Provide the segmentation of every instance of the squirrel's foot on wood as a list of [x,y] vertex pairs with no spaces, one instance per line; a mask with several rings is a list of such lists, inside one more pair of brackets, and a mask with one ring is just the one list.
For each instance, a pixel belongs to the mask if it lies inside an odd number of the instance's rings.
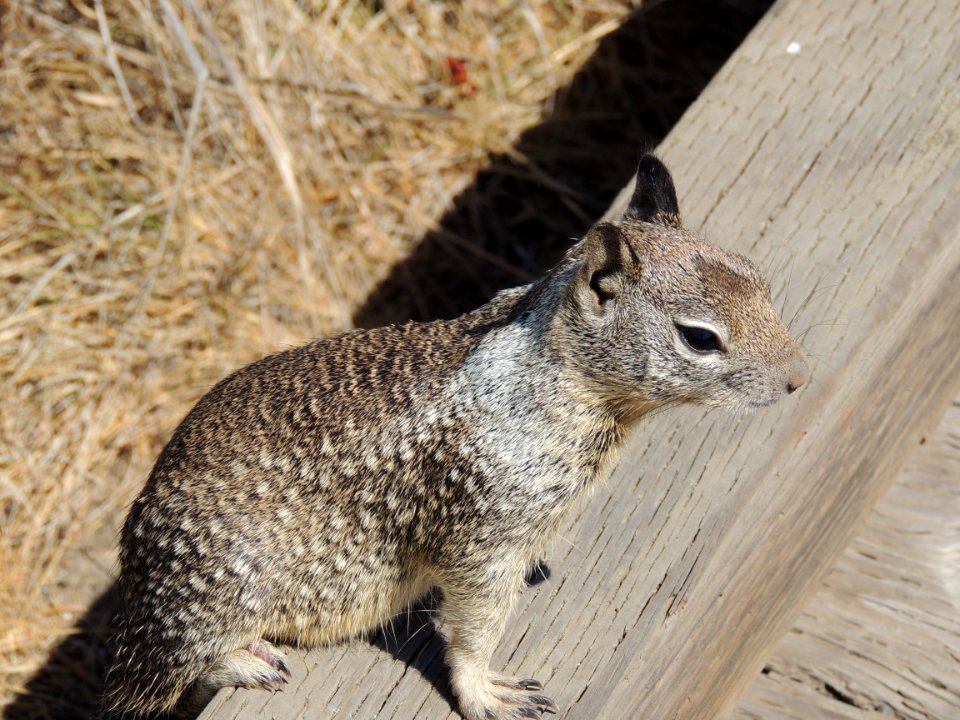
[[225,654],[203,675],[196,680],[191,690],[186,693],[179,703],[173,715],[177,717],[196,717],[214,696],[219,689],[226,687],[237,687],[275,691],[280,690],[288,681],[290,674],[282,653],[267,641],[259,640],[234,651]]
[[469,687],[462,686],[455,688],[462,714],[469,720],[523,720],[528,719],[541,720],[544,712],[554,713],[558,712],[557,706],[551,698],[536,693],[543,690],[543,684],[534,679],[514,679],[491,673],[486,683]]
[[287,682],[290,675],[282,654],[268,642],[258,640],[240,649],[223,656],[204,679],[204,684],[214,689],[222,687],[241,687],[253,689],[279,690]]
[[272,644],[264,640],[259,640],[248,644],[245,648],[251,654],[265,662],[281,674],[284,678],[283,682],[292,675],[285,661],[285,655],[281,652]]

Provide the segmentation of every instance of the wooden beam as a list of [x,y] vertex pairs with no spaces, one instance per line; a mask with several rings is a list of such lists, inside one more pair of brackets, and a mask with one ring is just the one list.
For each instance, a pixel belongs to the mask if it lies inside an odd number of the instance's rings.
[[815,596],[740,699],[734,716],[739,720],[802,720],[833,717],[944,720],[960,716],[960,523],[960,395],[931,434],[913,450],[895,482],[872,511],[865,526],[835,564]]
[[[543,680],[567,718],[724,718],[903,461],[905,451],[942,411],[960,381],[960,98],[960,17],[950,2],[780,0],[672,132],[660,151],[674,172],[687,222],[718,244],[741,251],[765,266],[786,316],[815,360],[814,379],[795,397],[748,419],[688,410],[662,414],[642,424],[610,481],[571,523],[547,560],[551,577],[525,593],[493,662],[499,669]],[[444,694],[439,641],[412,629],[413,639],[392,655],[362,642],[293,657],[294,684],[281,694],[222,691],[203,718],[457,717]]]

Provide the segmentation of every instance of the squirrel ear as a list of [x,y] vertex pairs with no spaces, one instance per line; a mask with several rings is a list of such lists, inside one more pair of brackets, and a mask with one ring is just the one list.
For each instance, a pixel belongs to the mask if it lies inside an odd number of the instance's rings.
[[649,153],[641,158],[638,166],[635,189],[628,207],[624,214],[624,218],[675,226],[680,226],[679,210],[676,193],[671,175],[665,165],[657,158]]
[[590,229],[583,241],[583,255],[584,261],[577,278],[575,292],[583,304],[597,314],[601,314],[607,310],[610,302],[618,295],[623,286],[623,274],[629,269],[638,267],[640,262],[634,251],[615,225],[608,223],[599,223]]

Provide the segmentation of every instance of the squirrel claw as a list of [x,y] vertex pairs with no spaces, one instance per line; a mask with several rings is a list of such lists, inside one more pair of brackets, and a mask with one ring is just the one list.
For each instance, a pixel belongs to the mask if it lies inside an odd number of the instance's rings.
[[[493,697],[488,699],[496,701],[481,710],[480,720],[543,720],[543,713],[559,713],[558,705],[550,698],[539,694],[529,695],[525,693],[543,690],[543,684],[534,679],[516,679],[494,675],[490,679],[491,685],[514,692],[493,691]],[[474,717],[468,713],[467,717]]]
[[288,681],[280,672],[273,668],[260,665],[262,669],[258,669],[251,672],[244,678],[236,684],[241,687],[262,689],[274,692],[280,691]]
[[540,709],[553,713],[557,713],[559,709],[555,702],[549,697],[540,695],[536,695],[529,698],[529,702],[535,705]]
[[285,662],[285,656],[272,644],[264,640],[258,640],[247,645],[245,649],[253,655],[266,663],[279,672],[287,677],[291,677],[291,673]]
[[503,677],[493,677],[492,683],[499,686],[517,690],[532,692],[538,692],[544,689],[543,683],[533,678],[519,679],[515,679]]

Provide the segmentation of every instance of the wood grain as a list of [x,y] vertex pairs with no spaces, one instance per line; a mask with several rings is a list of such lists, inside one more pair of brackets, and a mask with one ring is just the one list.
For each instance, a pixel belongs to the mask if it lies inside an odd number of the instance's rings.
[[[543,680],[566,718],[725,718],[904,460],[905,453],[939,416],[960,381],[960,194],[960,94],[956,93],[960,58],[960,18],[950,2],[780,0],[667,138],[660,152],[674,171],[688,225],[703,229],[709,240],[749,255],[769,272],[777,299],[815,362],[814,380],[799,393],[755,417],[737,418],[690,409],[657,415],[639,427],[611,480],[571,522],[548,559],[550,579],[525,592],[494,659],[495,668]],[[203,718],[456,718],[445,695],[439,642],[426,630],[392,654],[363,641],[295,656],[293,684],[281,694],[224,690]]]
[[835,564],[820,589],[740,700],[735,715],[738,720],[806,720],[813,717],[896,718],[903,720],[951,720],[960,717],[960,400],[958,396],[934,432],[915,448],[898,477],[870,515],[863,530]]

